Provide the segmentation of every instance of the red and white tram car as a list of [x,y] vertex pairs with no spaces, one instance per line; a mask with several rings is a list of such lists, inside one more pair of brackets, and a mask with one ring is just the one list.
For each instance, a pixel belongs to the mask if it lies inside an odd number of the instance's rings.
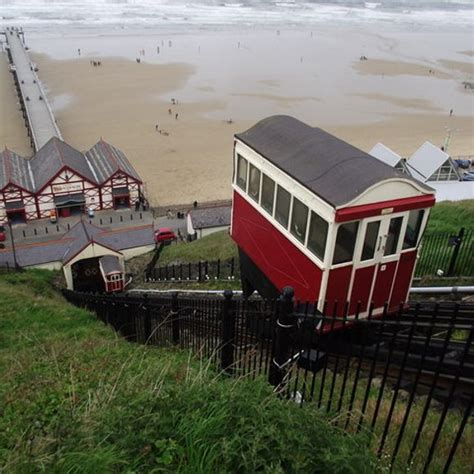
[[104,284],[104,288],[106,293],[111,293],[123,291],[124,287],[124,273],[121,265],[119,259],[115,256],[110,255],[106,255],[99,259],[99,267],[102,278]]
[[360,316],[367,314],[370,301],[374,306],[374,314],[381,314],[386,301],[390,310],[396,310],[407,298],[415,267],[418,245],[432,207],[435,203],[434,190],[420,182],[399,172],[366,153],[320,129],[311,127],[290,116],[272,116],[261,121],[245,132],[235,135],[234,151],[233,198],[231,235],[239,246],[242,284],[245,297],[257,290],[263,297],[276,297],[285,286],[293,286],[297,300],[318,301],[318,310],[322,311],[326,301],[342,317],[348,301],[348,316],[354,315],[358,307]]

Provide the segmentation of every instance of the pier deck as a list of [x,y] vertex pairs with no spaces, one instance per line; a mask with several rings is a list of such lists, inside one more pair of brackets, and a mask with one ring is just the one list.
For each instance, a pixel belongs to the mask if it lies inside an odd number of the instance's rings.
[[28,132],[31,138],[31,142],[35,152],[43,146],[48,140],[54,136],[63,139],[57,125],[52,111],[40,81],[35,70],[35,66],[31,61],[22,40],[23,34],[16,30],[8,29],[5,33],[7,41],[7,51],[9,55],[10,67],[14,75],[20,101]]

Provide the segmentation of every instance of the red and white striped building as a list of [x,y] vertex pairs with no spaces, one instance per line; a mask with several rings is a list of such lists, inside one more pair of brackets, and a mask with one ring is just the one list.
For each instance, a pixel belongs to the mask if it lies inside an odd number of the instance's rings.
[[88,208],[96,210],[130,207],[143,200],[143,182],[126,157],[120,150],[101,140],[84,154],[54,136],[30,159],[26,159],[6,149],[0,154],[0,226],[8,221],[17,222],[48,218],[54,209],[59,216],[67,217],[73,213],[81,213]]

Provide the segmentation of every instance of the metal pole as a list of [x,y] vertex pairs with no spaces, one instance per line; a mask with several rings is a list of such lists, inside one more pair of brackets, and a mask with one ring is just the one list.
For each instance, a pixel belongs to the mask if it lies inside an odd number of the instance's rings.
[[14,237],[12,228],[10,220],[7,220],[10,231],[10,234],[11,238],[12,248],[14,263],[15,270],[17,270],[19,266],[18,265],[16,255],[16,251],[14,241]]

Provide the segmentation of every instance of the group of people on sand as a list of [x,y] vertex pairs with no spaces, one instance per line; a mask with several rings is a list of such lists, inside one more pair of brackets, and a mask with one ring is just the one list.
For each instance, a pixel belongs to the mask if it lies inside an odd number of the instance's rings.
[[101,66],[102,64],[101,60],[90,60],[90,64],[95,67]]
[[[159,124],[155,124],[155,131],[167,136],[170,134],[159,127]],[[178,105],[178,100],[174,98],[171,99],[171,104],[175,106]],[[172,108],[168,108],[168,115],[172,116],[173,115],[173,111]],[[176,120],[178,120],[179,116],[178,112],[174,112],[175,121]]]

